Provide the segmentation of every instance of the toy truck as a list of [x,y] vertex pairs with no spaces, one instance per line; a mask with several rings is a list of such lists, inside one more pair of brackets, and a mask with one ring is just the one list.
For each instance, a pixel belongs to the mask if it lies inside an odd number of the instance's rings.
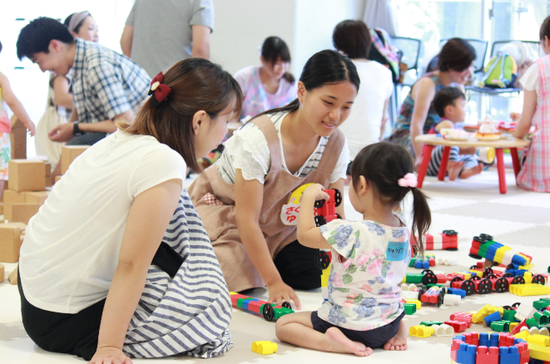
[[270,303],[234,292],[230,292],[231,299],[233,307],[240,308],[255,313],[262,315],[266,321],[272,321],[277,319],[287,314],[294,312],[288,302],[284,302],[282,306],[279,306],[275,303]]

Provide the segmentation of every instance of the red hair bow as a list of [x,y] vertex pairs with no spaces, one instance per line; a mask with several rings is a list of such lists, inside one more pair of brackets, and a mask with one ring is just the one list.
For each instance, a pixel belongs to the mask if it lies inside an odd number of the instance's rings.
[[159,72],[153,79],[151,82],[151,87],[148,94],[151,95],[154,93],[153,102],[154,106],[158,106],[164,101],[165,101],[172,90],[168,85],[162,84],[164,77],[163,73]]

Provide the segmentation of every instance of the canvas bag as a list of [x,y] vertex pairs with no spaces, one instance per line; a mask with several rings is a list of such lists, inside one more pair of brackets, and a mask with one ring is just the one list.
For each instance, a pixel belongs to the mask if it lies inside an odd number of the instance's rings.
[[497,54],[490,59],[480,83],[480,87],[501,88],[508,88],[513,87],[513,84],[517,76],[518,71],[516,62],[512,56],[503,52],[497,52]]
[[368,59],[376,61],[388,67],[392,73],[392,79],[394,83],[398,83],[400,81],[399,54],[399,50],[392,45],[392,41],[390,36],[384,29],[378,28],[370,29],[372,44],[369,52]]
[[36,153],[37,155],[46,156],[49,163],[50,163],[53,170],[60,160],[61,156],[62,147],[65,143],[54,142],[49,139],[48,134],[54,128],[62,123],[66,123],[67,121],[57,110],[55,106],[49,104],[39,121],[36,128],[35,141]]

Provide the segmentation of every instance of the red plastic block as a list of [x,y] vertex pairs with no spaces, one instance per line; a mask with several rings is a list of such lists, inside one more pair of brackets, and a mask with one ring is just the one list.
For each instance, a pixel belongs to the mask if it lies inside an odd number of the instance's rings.
[[525,319],[513,329],[512,334],[514,335],[520,332],[522,327],[528,327],[528,325],[526,323],[526,319]]
[[486,346],[478,346],[477,351],[476,364],[499,364],[499,348],[497,347],[491,347],[487,348]]
[[468,324],[466,322],[458,321],[445,321],[444,323],[450,326],[452,326],[456,334],[457,333],[464,331],[468,328]]
[[261,308],[264,303],[259,301],[251,301],[248,305],[248,310],[253,312],[260,313],[261,313]]

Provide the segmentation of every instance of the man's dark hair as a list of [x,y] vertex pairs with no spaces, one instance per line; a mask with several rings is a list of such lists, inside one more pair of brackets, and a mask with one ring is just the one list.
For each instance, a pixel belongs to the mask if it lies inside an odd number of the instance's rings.
[[73,44],[75,41],[68,29],[61,23],[54,19],[46,17],[40,17],[33,20],[21,30],[16,46],[17,48],[17,55],[20,60],[24,57],[31,59],[38,52],[49,53],[49,45],[51,40],[57,40],[67,44]]
[[445,113],[445,108],[450,105],[454,105],[454,104],[457,99],[465,99],[465,95],[459,88],[455,87],[444,87],[436,92],[433,101],[433,107],[436,112],[440,117],[444,117]]
[[1,41],[0,44],[0,52],[1,52],[3,47]]

